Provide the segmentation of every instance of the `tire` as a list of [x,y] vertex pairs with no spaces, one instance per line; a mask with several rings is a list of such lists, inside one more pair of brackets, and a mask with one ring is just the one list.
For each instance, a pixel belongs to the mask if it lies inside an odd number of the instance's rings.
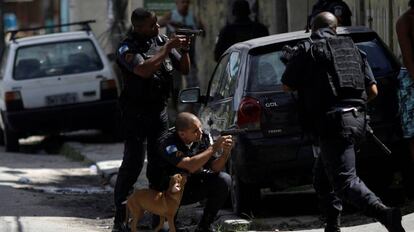
[[233,211],[236,215],[243,217],[250,217],[255,209],[255,204],[256,206],[260,199],[260,188],[253,184],[248,184],[243,182],[238,176],[234,168],[235,167],[230,167],[230,172],[232,179],[231,190],[231,199]]
[[3,133],[5,149],[8,152],[15,152],[19,151],[19,139],[16,133],[10,130],[7,124],[3,125],[5,126]]

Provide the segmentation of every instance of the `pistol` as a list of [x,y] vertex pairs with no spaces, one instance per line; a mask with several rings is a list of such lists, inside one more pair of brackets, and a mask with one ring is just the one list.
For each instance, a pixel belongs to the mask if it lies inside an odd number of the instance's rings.
[[175,33],[178,35],[183,35],[191,37],[198,36],[202,35],[203,34],[203,30],[199,29],[190,29],[184,28],[180,28],[178,29],[177,29]]
[[242,129],[230,129],[221,131],[220,134],[221,136],[230,135],[234,136],[235,135],[246,134],[248,131],[248,129],[246,128]]

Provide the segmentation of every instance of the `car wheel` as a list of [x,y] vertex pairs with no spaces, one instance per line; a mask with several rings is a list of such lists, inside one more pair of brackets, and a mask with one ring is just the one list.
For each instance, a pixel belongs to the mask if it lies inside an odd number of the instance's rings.
[[10,130],[7,124],[5,124],[5,127],[3,133],[3,139],[5,147],[5,150],[9,152],[15,152],[19,150],[19,143],[18,139],[19,139],[16,133]]
[[253,184],[248,184],[243,182],[237,175],[233,166],[230,170],[232,178],[231,191],[231,199],[233,211],[236,214],[242,217],[250,217],[254,209],[254,205],[257,205],[257,203],[260,199],[260,188]]

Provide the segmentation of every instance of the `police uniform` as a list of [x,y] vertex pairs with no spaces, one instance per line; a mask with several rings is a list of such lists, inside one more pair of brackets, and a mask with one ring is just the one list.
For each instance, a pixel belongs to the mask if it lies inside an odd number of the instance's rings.
[[338,18],[338,22],[340,26],[351,26],[351,19],[352,13],[348,5],[342,0],[320,0],[313,6],[311,15],[309,17],[309,23],[312,23],[313,18],[317,15],[322,12],[327,11],[333,14]]
[[[350,38],[337,37],[331,28],[323,28],[311,34],[311,42],[304,41],[287,65],[281,81],[286,85],[298,91],[302,101],[303,112],[302,117],[306,115],[305,121],[307,125],[306,130],[316,137],[321,150],[315,162],[314,177],[314,186],[325,214],[327,215],[328,225],[337,225],[333,220],[337,220],[342,209],[342,199],[349,201],[362,210],[369,216],[376,216],[377,210],[383,206],[379,198],[371,191],[367,187],[357,175],[355,167],[355,147],[364,137],[366,124],[365,119],[365,106],[367,99],[365,87],[376,83],[364,54],[355,46]],[[340,231],[335,229],[326,228],[326,231]]]
[[[189,175],[184,189],[184,193],[181,201],[181,205],[185,205],[195,203],[207,199],[202,218],[198,227],[208,227],[213,221],[220,208],[224,205],[228,195],[231,183],[231,179],[230,175],[224,172],[220,172],[216,173],[211,170],[211,162],[218,157],[217,155],[211,157],[209,161],[198,171]],[[160,155],[163,159],[158,162],[160,174],[158,177],[158,181],[154,182],[157,186],[152,187],[158,190],[162,191],[168,188],[168,184],[169,176],[179,173],[184,173],[188,172],[175,166],[186,157],[191,157],[204,151],[212,145],[212,138],[208,133],[204,132],[203,133],[201,141],[190,144],[184,144],[174,129],[161,138]]]
[[122,164],[119,170],[117,180],[114,191],[115,205],[116,209],[115,222],[123,222],[125,215],[125,207],[122,203],[126,198],[133,185],[137,179],[142,169],[145,156],[144,141],[147,141],[147,157],[148,161],[147,172],[147,177],[150,183],[156,171],[152,165],[157,162],[158,146],[157,141],[160,136],[168,130],[168,118],[166,110],[167,100],[170,94],[172,87],[172,79],[173,63],[178,62],[181,58],[180,54],[173,48],[168,57],[164,60],[161,68],[154,73],[150,78],[144,78],[137,75],[133,72],[135,66],[142,63],[156,53],[167,41],[167,37],[162,34],[150,39],[143,38],[133,32],[129,32],[127,38],[122,41],[117,52],[117,62],[123,76],[122,90],[119,101],[121,110],[121,126],[125,142],[124,145],[124,154]]

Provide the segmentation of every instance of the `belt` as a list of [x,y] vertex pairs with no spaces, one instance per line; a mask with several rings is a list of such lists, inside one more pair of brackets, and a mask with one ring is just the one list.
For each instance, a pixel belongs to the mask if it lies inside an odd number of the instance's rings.
[[351,112],[357,115],[365,110],[361,109],[363,108],[353,107],[335,107],[331,110],[327,112],[326,111],[326,115],[339,114],[343,114]]

